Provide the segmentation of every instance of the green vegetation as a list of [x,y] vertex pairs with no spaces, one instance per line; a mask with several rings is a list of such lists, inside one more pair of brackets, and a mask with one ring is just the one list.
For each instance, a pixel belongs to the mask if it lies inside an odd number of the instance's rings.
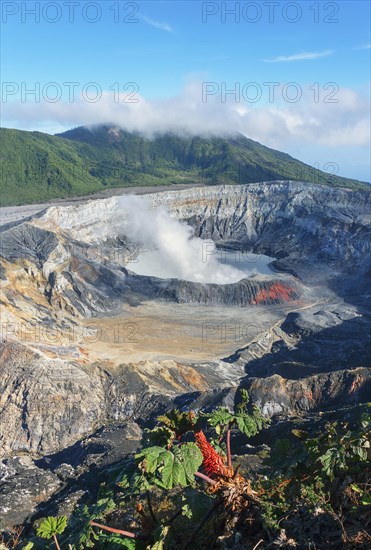
[[[145,432],[142,450],[110,470],[111,481],[102,485],[96,502],[77,506],[66,527],[66,517],[48,518],[36,522],[35,527],[38,537],[54,539],[54,544],[62,549],[77,550],[88,548],[105,549],[157,550],[231,548],[238,540],[241,548],[304,548],[367,549],[370,543],[370,438],[371,418],[368,406],[361,406],[352,424],[337,422],[327,423],[320,433],[314,435],[300,430],[291,430],[290,439],[277,440],[271,452],[258,469],[251,470],[233,462],[230,447],[231,429],[237,429],[250,438],[267,427],[268,422],[257,407],[249,405],[247,392],[242,391],[240,403],[232,413],[227,408],[218,408],[211,412],[182,412],[174,410],[158,418],[156,427]],[[22,548],[50,548],[38,538],[32,537]]]
[[273,448],[267,463],[271,477],[267,479],[262,478],[258,481],[266,527],[278,530],[283,518],[291,517],[291,524],[301,514],[302,520],[314,523],[315,518],[323,517],[325,526],[330,530],[327,534],[327,543],[330,548],[331,537],[339,539],[337,548],[368,548],[371,541],[371,535],[368,517],[370,512],[371,478],[370,464],[371,418],[368,405],[351,428],[347,422],[327,422],[323,430],[314,437],[301,430],[292,430],[292,434],[300,441],[293,443],[286,439],[278,440]]
[[67,518],[64,516],[55,517],[51,516],[46,518],[42,521],[37,529],[37,536],[44,539],[49,539],[53,538],[57,549],[60,550],[60,547],[58,542],[57,535],[62,534],[65,530],[67,526]]
[[173,135],[160,135],[152,139],[114,129],[109,126],[98,126],[91,129],[82,127],[54,136],[38,132],[31,132],[9,129],[0,129],[1,155],[0,205],[10,205],[43,202],[53,199],[85,195],[116,187],[201,183],[205,184],[244,184],[253,182],[289,179],[360,190],[370,190],[369,184],[325,173],[294,159],[288,155],[268,148],[242,136],[231,138],[183,138]]

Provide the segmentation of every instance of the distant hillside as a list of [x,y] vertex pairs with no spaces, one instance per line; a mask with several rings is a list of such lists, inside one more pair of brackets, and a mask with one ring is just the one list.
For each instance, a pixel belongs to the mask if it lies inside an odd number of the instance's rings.
[[207,185],[225,183],[236,184],[285,179],[302,181],[361,190],[371,190],[370,185],[359,181],[327,174],[301,162],[284,153],[266,147],[241,135],[231,138],[204,138],[200,137],[184,138],[167,134],[148,139],[136,134],[125,132],[111,125],[101,125],[91,129],[80,127],[55,136],[37,132],[31,132],[9,129],[0,129],[1,145],[1,178],[0,183],[1,205],[13,205],[47,201],[51,199],[84,195],[115,187],[159,185],[178,183],[203,183]]

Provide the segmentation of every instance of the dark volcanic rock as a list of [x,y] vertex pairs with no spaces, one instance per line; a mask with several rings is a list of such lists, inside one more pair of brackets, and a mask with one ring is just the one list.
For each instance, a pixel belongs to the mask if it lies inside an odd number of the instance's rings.
[[297,300],[301,294],[300,286],[294,278],[274,278],[266,276],[266,280],[261,277],[245,279],[232,284],[205,284],[175,279],[163,280],[152,277],[132,276],[127,279],[127,285],[136,293],[152,299],[159,299],[179,303],[194,303],[214,305],[223,305],[243,307],[252,304],[274,304]]
[[93,434],[60,452],[36,460],[27,455],[17,456],[0,461],[0,530],[26,522],[32,516],[38,517],[48,515],[70,515],[75,505],[82,500],[90,497],[95,494],[98,487],[97,481],[107,468],[123,459],[127,455],[138,448],[141,438],[141,431],[137,424],[132,422],[125,424],[114,423],[106,427],[101,428]]
[[0,462],[0,529],[24,523],[23,522],[34,513],[41,502],[46,500],[59,489],[62,483],[58,476],[49,471],[37,467],[31,457],[24,456],[5,459]]

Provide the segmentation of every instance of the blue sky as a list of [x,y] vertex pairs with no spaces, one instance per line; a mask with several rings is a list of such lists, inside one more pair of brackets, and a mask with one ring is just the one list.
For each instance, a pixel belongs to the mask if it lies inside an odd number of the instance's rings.
[[[369,155],[370,5],[369,1],[297,1],[214,2],[150,1],[141,2],[113,1],[6,2],[2,1],[2,125],[24,129],[58,131],[77,125],[111,120],[129,129],[151,133],[158,130],[217,133],[239,131],[269,146],[283,150],[310,164],[337,166],[338,174],[369,180]],[[36,94],[26,94],[27,89],[36,88]],[[65,82],[75,82],[74,87],[69,89]],[[225,95],[225,89],[236,91]],[[116,95],[117,86],[122,95]]]

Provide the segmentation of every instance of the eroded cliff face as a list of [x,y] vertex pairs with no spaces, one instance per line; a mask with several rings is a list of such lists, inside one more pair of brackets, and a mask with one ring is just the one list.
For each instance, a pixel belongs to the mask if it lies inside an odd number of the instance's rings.
[[[255,275],[232,284],[220,285],[136,275],[133,270],[133,244],[124,232],[119,197],[50,208],[23,221],[1,227],[1,270],[0,451],[3,458],[26,452],[35,458],[62,452],[71,462],[68,449],[108,425],[144,425],[165,409],[176,407],[194,407],[232,404],[239,385],[248,388],[252,398],[269,416],[284,418],[365,401],[370,387],[370,317],[369,306],[370,240],[370,193],[344,191],[303,183],[279,182],[275,183],[197,188],[146,195],[152,206],[165,205],[174,217],[191,225],[197,236],[214,241],[222,249],[268,255],[276,258],[271,275]],[[37,476],[39,471],[28,464],[26,470]],[[53,478],[52,487],[59,488],[59,480]],[[8,459],[4,471],[12,467]]]
[[[364,254],[369,254],[368,234],[369,228],[370,192],[354,192],[306,183],[290,182],[271,182],[236,186],[222,186],[194,188],[147,195],[148,200],[155,206],[166,206],[174,216],[189,223],[195,230],[196,235],[211,239],[219,244],[243,247],[278,258],[285,257],[294,262],[310,263],[314,260],[342,268],[361,267]],[[120,197],[113,197],[108,199],[92,201],[83,205],[50,208],[35,223],[45,227],[56,226],[78,240],[89,242],[111,238],[114,233],[119,234],[122,220],[122,212],[119,206]]]
[[52,359],[32,351],[23,345],[7,343],[1,346],[0,365],[1,372],[0,389],[0,446],[2,456],[20,452],[29,452],[37,456],[53,453],[65,448],[108,422],[117,421],[123,422],[141,418],[146,419],[180,395],[196,392],[209,392],[216,388],[228,387],[245,374],[243,367],[236,367],[223,363],[206,363],[199,365],[183,365],[175,361],[143,361],[133,364],[124,364],[114,367],[107,362],[96,363],[88,361],[65,361],[61,359]]

